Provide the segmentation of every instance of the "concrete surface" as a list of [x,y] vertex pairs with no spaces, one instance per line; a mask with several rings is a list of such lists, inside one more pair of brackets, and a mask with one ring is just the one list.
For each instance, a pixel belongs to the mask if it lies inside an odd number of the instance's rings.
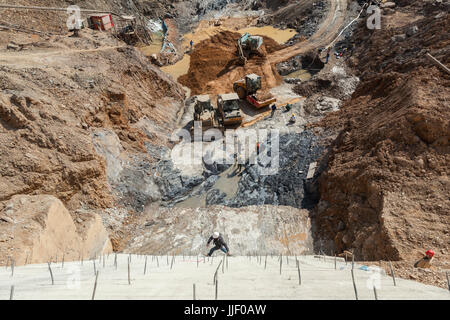
[[[218,299],[247,299],[251,300],[266,299],[298,300],[309,299],[355,299],[351,273],[352,264],[339,259],[335,270],[334,258],[327,258],[311,256],[299,256],[302,282],[299,286],[298,272],[294,257],[283,257],[281,276],[279,257],[268,255],[265,269],[265,256],[262,256],[259,263],[257,257],[229,257],[222,274],[222,266],[218,270]],[[200,300],[213,300],[215,296],[215,288],[213,284],[214,273],[223,257],[222,253],[211,259],[200,257],[197,268],[197,257],[188,257],[176,256],[171,270],[172,256],[147,257],[147,270],[144,276],[145,256],[131,255],[131,285],[128,284],[128,254],[117,255],[117,271],[114,265],[115,256],[111,254],[105,260],[105,268],[98,258],[95,263],[99,273],[95,299],[99,300],[116,299],[184,299],[191,300],[193,296],[193,284],[196,283],[196,297]],[[11,268],[2,267],[0,271],[0,299],[9,299],[11,285],[14,285],[14,299],[91,299],[95,280],[93,260],[81,262],[66,262],[63,269],[61,262],[51,265],[55,281],[53,286],[47,264],[31,265],[16,267],[11,277]],[[408,280],[396,279],[397,286],[394,285],[391,277],[381,274],[377,292],[378,300],[405,299],[450,299],[450,291]],[[374,276],[373,272],[360,270],[361,265],[355,264],[354,269],[355,279],[359,299],[374,300],[373,286],[367,287],[368,279]]]

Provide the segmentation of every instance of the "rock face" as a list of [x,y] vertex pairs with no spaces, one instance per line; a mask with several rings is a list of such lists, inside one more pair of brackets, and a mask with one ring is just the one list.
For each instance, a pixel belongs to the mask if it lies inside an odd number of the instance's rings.
[[243,208],[231,208],[220,206],[213,206],[208,208],[182,208],[160,209],[152,212],[148,212],[142,216],[130,227],[136,230],[135,237],[129,241],[124,251],[143,254],[170,253],[178,254],[191,252],[195,254],[201,254],[206,252],[205,244],[212,233],[217,230],[224,236],[232,254],[240,255],[249,253],[268,254],[292,254],[311,253],[312,243],[311,226],[307,211],[290,207],[278,206],[250,206]]
[[440,8],[436,8],[429,16],[414,22],[423,37],[410,36],[395,45],[395,58],[392,54],[392,32],[406,32],[409,25],[399,28],[382,30],[369,39],[367,30],[359,30],[354,41],[361,41],[361,46],[354,52],[355,66],[358,70],[361,81],[350,100],[343,104],[339,112],[328,114],[320,123],[329,130],[334,128],[340,132],[330,149],[329,165],[319,180],[321,199],[317,208],[316,217],[318,238],[329,239],[328,252],[341,252],[345,250],[354,250],[356,259],[371,260],[397,260],[414,261],[420,258],[427,249],[433,249],[439,258],[435,260],[434,265],[448,268],[450,240],[448,230],[450,203],[448,197],[450,186],[448,177],[450,129],[448,102],[449,98],[449,77],[429,61],[420,49],[411,51],[412,48],[424,48],[445,64],[450,63],[449,56],[443,52],[449,43],[448,33],[444,32],[449,26],[449,19],[434,19]]
[[54,197],[43,195],[37,196],[15,195],[7,204],[1,215],[8,219],[0,219],[0,232],[1,236],[0,255],[4,265],[7,257],[13,257],[16,265],[27,263],[43,263],[55,260],[57,256],[60,262],[64,254],[65,261],[78,260],[81,255],[86,259],[105,253],[112,252],[112,244],[99,216],[93,213],[85,213],[74,220],[61,201]]

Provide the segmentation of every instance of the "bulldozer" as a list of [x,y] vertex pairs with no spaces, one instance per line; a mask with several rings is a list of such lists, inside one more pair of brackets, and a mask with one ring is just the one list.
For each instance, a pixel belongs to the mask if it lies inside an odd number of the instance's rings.
[[218,95],[217,102],[218,116],[219,124],[224,127],[234,125],[238,125],[242,123],[243,118],[241,113],[239,96],[235,93],[230,93],[226,94],[222,94]]
[[[217,120],[217,114],[216,110],[211,103],[209,95],[200,95],[196,97],[194,109],[194,119],[197,123],[197,125],[201,123],[203,132],[208,129],[216,126],[218,121]],[[194,121],[194,125],[196,124]]]
[[260,48],[263,43],[263,38],[260,36],[252,36],[248,33],[244,33],[238,40],[238,49],[239,63],[243,65],[245,65],[250,54],[253,53],[257,54],[261,56],[263,55],[261,51],[260,52]]
[[240,99],[244,99],[256,108],[258,109],[266,107],[275,102],[276,102],[276,98],[272,97],[266,99],[261,101],[259,99],[258,101],[257,92],[261,87],[261,77],[256,74],[248,74],[244,78],[237,81],[233,84],[233,90],[236,92]]

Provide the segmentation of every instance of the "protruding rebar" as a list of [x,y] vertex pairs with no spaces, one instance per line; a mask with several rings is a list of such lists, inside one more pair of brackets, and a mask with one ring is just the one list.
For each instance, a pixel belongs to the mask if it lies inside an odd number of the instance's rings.
[[300,286],[302,282],[301,277],[301,273],[298,259],[297,261],[298,276],[299,278],[299,284]]
[[215,284],[215,300],[217,300],[218,296],[218,280],[216,277]]
[[54,279],[51,267],[51,263],[49,261],[48,263],[48,268],[50,273],[52,284],[53,286],[54,284]]
[[374,284],[373,288],[375,299],[376,300],[378,300],[377,293],[375,285]]
[[352,268],[351,272],[353,285],[354,289],[355,295],[356,300],[358,300],[358,296],[355,280],[354,275],[354,271]]
[[196,286],[194,282],[193,287],[193,300],[196,300]]
[[14,285],[12,285],[10,291],[10,300],[13,300],[14,294]]
[[96,274],[94,286],[93,290],[92,299],[93,301],[95,298],[96,291],[98,280],[99,270],[98,272],[97,270]]
[[280,274],[281,276],[282,268],[282,255],[280,255]]
[[146,274],[147,264],[147,256],[145,256],[145,260],[144,271],[144,276]]
[[264,268],[266,271],[267,261],[267,255],[266,253],[265,260]]
[[128,259],[128,284],[131,285],[130,270],[130,259]]
[[396,286],[396,282],[395,275],[392,265],[391,261],[389,261],[389,264],[391,273],[393,280],[394,286]]

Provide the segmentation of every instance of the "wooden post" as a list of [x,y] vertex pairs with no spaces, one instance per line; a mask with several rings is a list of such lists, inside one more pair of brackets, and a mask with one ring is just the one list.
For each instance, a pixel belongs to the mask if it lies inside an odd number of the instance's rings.
[[336,271],[337,268],[337,258],[336,253],[334,259],[334,265]]
[[115,253],[114,265],[116,270],[117,270],[117,253]]
[[172,268],[174,261],[174,257],[173,255],[171,262],[170,270],[171,268],[172,270]]
[[299,263],[297,260],[298,278],[299,276],[299,285],[301,285],[301,273]]
[[391,261],[389,261],[389,264],[391,273],[393,280],[394,286],[396,286],[396,281],[394,272]]
[[96,269],[95,258],[93,261],[94,272],[94,276],[96,273]]
[[159,260],[157,255],[156,259],[157,263],[157,267],[159,268]]
[[12,285],[10,291],[10,300],[13,300],[14,292],[14,285]]
[[376,300],[378,300],[377,293],[375,285],[374,284],[373,288],[375,299]]
[[196,300],[196,286],[194,282],[193,287],[193,300]]
[[51,267],[50,262],[48,262],[48,268],[50,273],[52,284],[53,286],[54,284],[54,279]]
[[353,284],[355,295],[356,300],[358,300],[358,297],[356,285],[354,275],[354,270],[352,269],[351,271]]
[[266,271],[267,261],[267,253],[265,257],[265,263],[264,268]]
[[144,271],[144,276],[146,274],[147,262],[147,256],[145,256],[145,260]]
[[98,278],[99,272],[98,270],[96,273],[96,274],[94,286],[92,297],[92,301],[93,300],[95,299],[95,295],[96,291]]

